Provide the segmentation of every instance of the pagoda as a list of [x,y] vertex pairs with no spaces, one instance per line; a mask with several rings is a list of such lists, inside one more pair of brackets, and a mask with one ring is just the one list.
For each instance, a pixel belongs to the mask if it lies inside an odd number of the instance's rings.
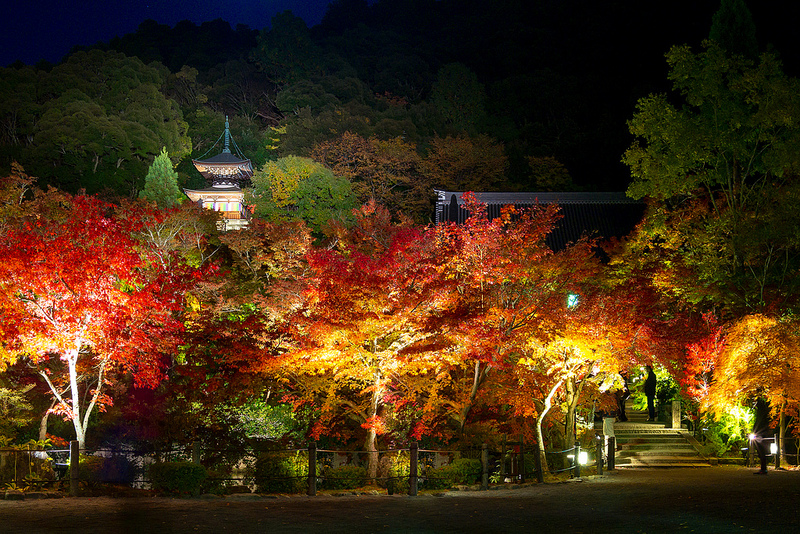
[[[222,230],[233,230],[247,227],[250,215],[250,211],[244,203],[244,195],[243,188],[249,185],[253,172],[251,161],[243,156],[231,137],[228,117],[226,116],[224,132],[213,146],[201,158],[208,154],[224,138],[222,153],[206,159],[192,159],[194,166],[207,181],[207,188],[196,190],[184,189],[185,194],[194,202],[204,208],[221,212],[223,218],[220,225]],[[235,151],[230,150],[232,144]]]

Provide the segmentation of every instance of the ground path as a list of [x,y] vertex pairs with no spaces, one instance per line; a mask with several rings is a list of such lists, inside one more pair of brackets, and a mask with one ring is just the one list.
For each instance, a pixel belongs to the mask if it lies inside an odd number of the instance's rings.
[[94,498],[0,501],[0,534],[45,534],[212,533],[400,533],[587,532],[691,532],[712,533],[743,532],[800,532],[800,471],[770,471],[769,476],[753,476],[753,470],[739,467],[710,467],[704,468],[619,470],[603,477],[588,477],[582,481],[537,485],[511,490],[457,492],[411,497],[401,495],[289,497],[242,496],[208,499],[132,498],[122,499]]

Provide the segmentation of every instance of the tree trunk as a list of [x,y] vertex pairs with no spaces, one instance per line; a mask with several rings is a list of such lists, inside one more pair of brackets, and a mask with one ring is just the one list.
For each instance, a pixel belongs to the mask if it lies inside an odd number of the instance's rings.
[[58,400],[54,400],[49,407],[45,412],[40,421],[39,434],[38,440],[41,441],[45,440],[47,436],[48,423],[50,412],[55,406]]
[[[564,450],[570,449],[575,446],[575,438],[576,434],[575,421],[575,411],[578,397],[574,378],[570,377],[565,382],[565,403],[566,407],[564,429],[565,429],[564,442]],[[564,456],[564,468],[569,467],[570,463],[568,458]]]
[[480,361],[476,361],[475,363],[473,375],[473,382],[467,402],[464,404],[459,412],[460,434],[464,434],[467,419],[477,397],[480,387],[488,374],[489,366],[485,365],[482,366]]
[[[72,400],[71,417],[76,434],[76,440],[78,441],[80,449],[83,449],[85,445],[85,429],[82,423],[80,409],[80,398],[77,371],[77,361],[79,353],[77,349],[68,354],[67,359],[69,372],[70,390]],[[98,383],[98,388],[101,386]]]
[[80,448],[84,448],[86,429],[88,425],[90,416],[100,396],[104,382],[104,376],[107,360],[101,360],[97,367],[97,383],[91,398],[85,409],[81,412],[79,381],[77,370],[77,361],[80,356],[80,349],[71,349],[64,352],[62,358],[67,363],[69,380],[68,390],[70,395],[71,406],[50,379],[47,373],[41,370],[39,372],[55,397],[56,401],[69,409],[69,417],[72,422]]
[[786,451],[784,443],[785,436],[786,422],[785,410],[786,404],[785,399],[781,406],[779,421],[779,445],[780,449],[779,451],[782,461],[785,461],[785,451]]
[[542,468],[543,470],[547,468],[547,462],[542,430],[542,422],[552,406],[552,400],[558,389],[562,385],[563,381],[562,379],[555,384],[546,397],[541,410],[536,420],[536,428],[538,447]]
[[378,467],[377,432],[375,426],[377,423],[377,419],[380,406],[380,400],[383,394],[382,378],[379,371],[375,369],[373,379],[373,391],[368,416],[370,424],[367,431],[367,435],[365,443],[365,448],[368,454],[368,466],[367,471],[369,479],[374,479],[377,477]]

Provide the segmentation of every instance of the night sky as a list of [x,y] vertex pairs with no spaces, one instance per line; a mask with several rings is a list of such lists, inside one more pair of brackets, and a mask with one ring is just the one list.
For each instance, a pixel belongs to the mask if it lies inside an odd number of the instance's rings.
[[273,15],[289,9],[311,26],[319,24],[330,0],[79,0],[12,0],[6,16],[7,23],[0,33],[0,65],[6,66],[17,60],[32,65],[42,59],[56,63],[76,45],[87,46],[135,31],[143,20],[150,19],[171,26],[182,20],[189,20],[197,24],[221,18],[229,22],[234,29],[237,24],[245,24],[254,29],[267,28]]

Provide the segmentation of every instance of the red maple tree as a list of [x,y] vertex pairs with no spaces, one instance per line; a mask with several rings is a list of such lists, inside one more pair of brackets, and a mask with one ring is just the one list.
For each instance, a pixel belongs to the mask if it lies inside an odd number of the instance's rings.
[[125,371],[132,373],[136,386],[156,386],[164,375],[165,363],[164,356],[171,353],[179,342],[182,326],[177,316],[182,309],[184,292],[201,274],[177,260],[167,261],[144,238],[143,206],[112,206],[91,197],[66,195],[51,190],[32,199],[28,215],[16,218],[0,238],[0,313],[2,342],[9,354],[26,360],[37,369],[58,401],[55,410],[71,420],[81,447],[85,444],[87,428],[92,411],[112,402],[104,390],[116,372]]

